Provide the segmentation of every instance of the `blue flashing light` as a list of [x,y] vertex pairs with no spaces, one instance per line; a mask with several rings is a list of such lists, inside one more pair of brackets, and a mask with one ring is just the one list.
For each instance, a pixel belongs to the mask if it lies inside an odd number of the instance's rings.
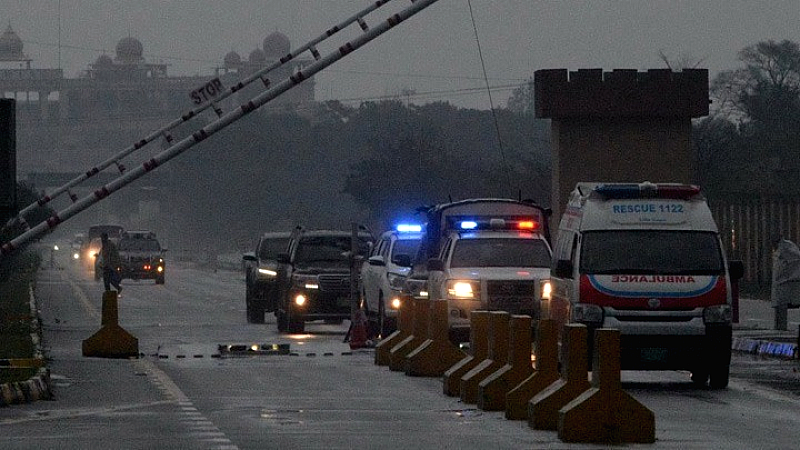
[[396,231],[402,233],[418,233],[422,231],[422,226],[417,224],[398,224],[396,227]]
[[460,223],[460,228],[462,229],[469,230],[476,229],[478,226],[477,222],[473,221],[463,221],[461,222]]

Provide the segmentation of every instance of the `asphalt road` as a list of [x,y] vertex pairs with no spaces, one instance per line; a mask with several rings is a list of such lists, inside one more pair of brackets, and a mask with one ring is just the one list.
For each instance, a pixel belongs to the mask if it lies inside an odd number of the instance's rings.
[[[273,316],[264,326],[245,323],[243,275],[234,271],[212,271],[177,263],[169,264],[165,285],[159,287],[151,281],[123,281],[124,292],[119,302],[119,324],[139,339],[141,358],[128,360],[82,357],[80,343],[99,329],[102,284],[63,260],[59,268],[42,270],[36,290],[44,329],[45,350],[52,373],[55,400],[0,409],[0,449],[85,449],[90,448],[151,449],[349,448],[358,449],[456,448],[460,449],[509,448],[599,448],[588,444],[564,444],[553,431],[532,430],[525,422],[507,421],[501,413],[483,411],[443,394],[441,382],[438,378],[414,378],[374,365],[372,350],[350,350],[343,340],[347,325],[310,324],[304,335],[283,335],[276,332]],[[797,362],[738,355],[733,359],[731,387],[720,391],[693,388],[685,372],[622,372],[623,388],[656,414],[656,443],[640,447],[702,449],[776,449],[795,448],[800,439],[800,399],[797,379]],[[237,358],[220,352],[219,345],[288,344],[294,355],[267,355]]]

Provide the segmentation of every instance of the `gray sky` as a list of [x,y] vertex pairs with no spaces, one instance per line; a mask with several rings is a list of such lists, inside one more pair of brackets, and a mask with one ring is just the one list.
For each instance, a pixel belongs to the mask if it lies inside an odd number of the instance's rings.
[[[715,73],[738,67],[737,52],[744,47],[767,39],[800,41],[800,0],[562,0],[471,0],[490,83],[497,88],[492,94],[496,106],[505,104],[511,88],[527,80],[537,69],[628,68],[643,70],[665,67],[658,54],[663,51],[671,60],[686,59]],[[290,37],[293,49],[370,4],[369,0],[0,0],[0,26],[11,25],[24,41],[24,49],[36,68],[51,68],[59,66],[59,6],[60,2],[60,61],[68,76],[73,78],[104,52],[113,56],[117,41],[130,35],[141,40],[148,61],[169,63],[171,75],[211,74],[227,52],[234,50],[246,58],[270,32],[279,31]],[[317,75],[317,99],[359,100],[398,94],[406,89],[429,94],[412,99],[417,103],[440,100],[466,107],[487,109],[489,104],[467,0],[440,0],[424,12]],[[385,19],[390,11],[409,5],[410,0],[393,0],[392,4],[370,16],[368,24]],[[349,38],[330,40],[337,46]]]

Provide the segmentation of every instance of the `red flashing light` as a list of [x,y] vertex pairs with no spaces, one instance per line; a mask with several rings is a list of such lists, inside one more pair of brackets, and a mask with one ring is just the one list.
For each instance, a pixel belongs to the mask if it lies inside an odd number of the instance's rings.
[[538,223],[534,221],[520,221],[517,226],[518,229],[529,230],[533,230],[538,228]]

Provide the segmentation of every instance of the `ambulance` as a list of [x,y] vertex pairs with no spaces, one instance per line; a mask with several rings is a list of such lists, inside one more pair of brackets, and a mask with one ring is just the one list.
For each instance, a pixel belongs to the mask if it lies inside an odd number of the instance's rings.
[[589,330],[589,357],[592,361],[593,331],[599,328],[613,328],[621,331],[621,368],[636,370],[689,370],[694,383],[699,386],[709,384],[713,388],[724,388],[728,385],[732,334],[732,286],[743,274],[742,261],[727,261],[714,219],[704,197],[696,185],[645,182],[641,183],[579,183],[572,193],[558,230],[551,269],[552,296],[542,304],[543,316],[554,319],[558,324],[575,323],[585,324]]

